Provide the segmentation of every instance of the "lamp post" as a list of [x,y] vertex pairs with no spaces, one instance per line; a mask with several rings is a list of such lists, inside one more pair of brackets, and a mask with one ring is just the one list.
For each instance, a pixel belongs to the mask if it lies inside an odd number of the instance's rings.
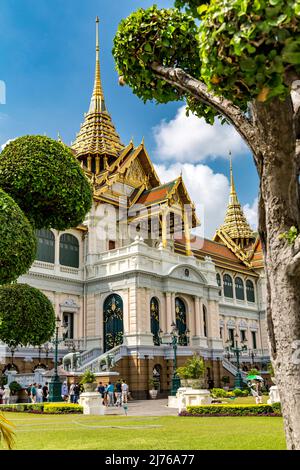
[[58,346],[60,342],[64,341],[65,338],[59,338],[58,335],[59,328],[61,321],[58,315],[56,318],[55,337],[53,341],[55,347],[54,368],[54,375],[51,379],[50,383],[49,384],[49,402],[59,402],[63,401],[61,391],[62,384],[59,377],[58,372]]
[[243,386],[243,382],[241,373],[240,368],[240,356],[243,351],[247,350],[247,349],[246,343],[245,345],[246,339],[242,342],[242,347],[238,347],[238,340],[239,336],[236,332],[235,336],[235,340],[231,341],[233,340],[228,339],[226,343],[228,344],[227,348],[226,348],[228,352],[232,351],[236,357],[237,367],[237,373],[235,378],[234,387],[236,389],[241,389]]
[[171,396],[176,396],[177,391],[180,386],[180,379],[178,375],[177,374],[177,355],[178,335],[178,330],[175,323],[173,321],[171,325],[172,329],[171,332],[171,336],[172,340],[170,344],[172,345],[174,354],[173,365],[173,375],[172,379]]

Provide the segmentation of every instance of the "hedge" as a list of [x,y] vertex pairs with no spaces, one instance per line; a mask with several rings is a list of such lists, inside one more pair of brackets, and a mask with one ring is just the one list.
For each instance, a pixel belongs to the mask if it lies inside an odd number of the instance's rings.
[[52,414],[83,414],[83,407],[77,404],[65,403],[51,403],[45,402],[43,403],[28,403],[5,405],[0,405],[0,412],[25,412],[29,413]]
[[192,406],[188,406],[186,411],[182,411],[179,416],[281,416],[281,410],[280,403],[276,403],[272,405],[266,404],[256,405],[252,404],[246,405],[236,405],[226,404]]

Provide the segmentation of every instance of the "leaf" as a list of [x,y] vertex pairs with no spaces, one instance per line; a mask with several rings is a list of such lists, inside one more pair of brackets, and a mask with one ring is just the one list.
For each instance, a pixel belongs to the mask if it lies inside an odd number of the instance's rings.
[[268,87],[263,87],[258,96],[257,99],[260,102],[265,102],[267,99],[270,92],[270,88]]

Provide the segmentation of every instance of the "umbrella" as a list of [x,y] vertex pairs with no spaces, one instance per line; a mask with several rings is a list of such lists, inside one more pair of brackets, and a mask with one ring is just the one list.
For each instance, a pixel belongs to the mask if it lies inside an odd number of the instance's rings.
[[254,380],[263,381],[264,379],[259,375],[250,375],[246,377],[246,380],[250,380],[248,381]]

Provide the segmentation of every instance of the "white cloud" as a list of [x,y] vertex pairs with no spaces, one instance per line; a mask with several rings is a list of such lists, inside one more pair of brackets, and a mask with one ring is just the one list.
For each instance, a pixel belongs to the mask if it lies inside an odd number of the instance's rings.
[[244,213],[252,229],[257,230],[258,222],[258,197],[256,197],[252,205],[248,204],[246,204],[243,208]]
[[3,144],[0,146],[1,150],[2,152],[6,146],[7,145],[12,141],[16,139],[10,139],[8,140]]
[[188,118],[185,113],[185,106],[181,106],[178,110],[174,119],[168,121],[162,120],[160,124],[153,129],[155,141],[157,146],[156,153],[159,159],[165,159],[182,162],[186,161],[195,162],[203,161],[209,158],[214,158],[221,157],[228,158],[229,149],[234,154],[246,153],[247,148],[242,139],[233,127],[225,124],[223,125],[218,121],[212,126],[206,123],[204,119],[201,119],[191,114]]
[[202,225],[205,237],[211,238],[216,230],[223,222],[228,202],[229,194],[229,182],[225,175],[218,173],[214,173],[212,169],[207,166],[202,164],[180,163],[176,163],[167,167],[161,164],[155,165],[156,170],[163,184],[176,178],[182,173],[183,179],[191,198],[198,208],[197,213]]

